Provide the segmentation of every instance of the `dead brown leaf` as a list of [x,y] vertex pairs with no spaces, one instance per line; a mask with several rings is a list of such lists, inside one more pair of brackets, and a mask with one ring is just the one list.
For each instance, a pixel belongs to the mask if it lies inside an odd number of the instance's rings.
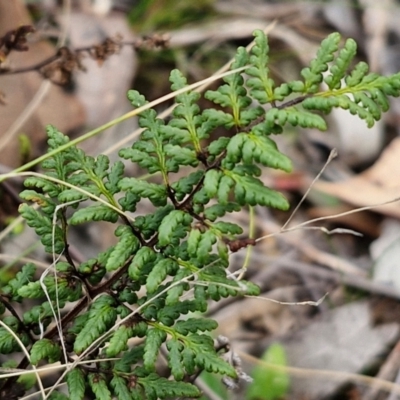
[[339,182],[328,182],[320,181],[315,184],[314,188],[318,190],[336,197],[355,206],[359,207],[374,206],[373,210],[380,213],[398,218],[400,218],[400,204],[398,201],[387,204],[383,204],[400,198],[400,183],[399,179],[400,173],[400,138],[395,138],[372,167],[360,174],[347,180]]

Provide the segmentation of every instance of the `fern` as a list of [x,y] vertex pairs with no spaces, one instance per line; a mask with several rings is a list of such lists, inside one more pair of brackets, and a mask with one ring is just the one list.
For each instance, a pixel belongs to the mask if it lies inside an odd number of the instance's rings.
[[[217,106],[202,110],[198,105],[201,95],[189,90],[176,96],[173,114],[168,122],[159,117],[154,109],[148,109],[139,114],[139,125],[143,130],[139,139],[119,152],[120,158],[138,165],[149,174],[157,174],[152,181],[125,176],[124,163],[120,160],[112,164],[106,156],[90,157],[70,142],[67,137],[52,126],[47,128],[49,153],[42,164],[45,174],[26,179],[20,212],[39,237],[46,251],[56,259],[53,272],[40,281],[34,264],[28,264],[1,289],[1,319],[29,349],[31,363],[65,361],[59,340],[66,342],[67,357],[93,361],[76,367],[65,375],[70,398],[78,400],[88,394],[97,399],[151,399],[201,396],[191,377],[204,370],[238,379],[238,371],[217,352],[210,334],[218,326],[215,320],[196,316],[207,311],[208,301],[234,296],[259,294],[258,286],[250,282],[234,280],[228,273],[229,253],[256,243],[253,239],[243,237],[243,228],[224,219],[228,214],[256,205],[288,210],[289,204],[282,194],[265,186],[260,176],[267,167],[290,172],[291,160],[279,150],[271,134],[280,133],[289,125],[327,130],[323,116],[335,107],[348,110],[373,125],[389,107],[389,98],[400,94],[400,74],[385,77],[369,73],[367,63],[358,63],[351,69],[356,52],[356,43],[349,38],[340,48],[341,38],[336,32],[323,41],[315,59],[301,71],[302,80],[276,84],[269,69],[269,43],[263,32],[255,31],[255,45],[248,54],[243,47],[238,50],[231,69],[246,67],[245,73],[235,71],[215,90],[206,92],[205,97]],[[116,243],[93,258],[77,263],[69,253],[69,226],[105,220],[115,226]],[[6,328],[0,326],[0,354],[21,353],[20,345]],[[19,316],[6,314],[15,301],[27,308],[30,299],[37,299],[42,302]],[[170,74],[172,91],[187,88],[186,79],[177,69]],[[160,375],[157,362],[161,348],[165,349],[171,379]],[[144,106],[148,101],[133,89],[127,95],[134,107]],[[62,339],[53,324],[53,307],[60,307]],[[145,215],[131,216],[144,200],[153,208]],[[6,395],[12,392],[13,378],[4,379],[1,391]],[[61,393],[53,392],[52,399],[65,398]],[[210,139],[217,128],[220,136],[214,140]],[[19,367],[27,367],[24,359]]]

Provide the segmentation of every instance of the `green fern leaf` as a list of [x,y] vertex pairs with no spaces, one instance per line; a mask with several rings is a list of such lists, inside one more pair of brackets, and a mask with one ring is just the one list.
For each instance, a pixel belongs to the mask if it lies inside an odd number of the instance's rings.
[[215,233],[211,230],[207,230],[207,231],[201,234],[199,239],[195,248],[189,248],[189,242],[188,245],[188,252],[190,256],[197,259],[201,264],[206,262],[214,244],[218,241]]
[[95,373],[89,373],[88,376],[88,381],[89,385],[95,396],[96,400],[112,400],[112,395],[109,389],[108,388],[107,383],[103,374]]
[[202,114],[202,118],[203,120],[201,125],[198,129],[199,137],[204,138],[208,138],[210,133],[218,127],[221,126],[228,128],[231,128],[235,123],[232,115],[224,112],[220,110],[210,109],[205,109]]
[[[374,87],[379,87],[384,93],[387,96],[399,97],[400,93],[400,73],[396,73],[388,77],[379,77],[376,81]],[[366,79],[362,82],[365,83]]]
[[117,361],[116,362],[114,366],[114,371],[125,373],[129,373],[134,365],[139,362],[142,358],[144,353],[144,345],[138,345],[123,353],[123,354],[121,358]]
[[148,293],[151,294],[155,292],[158,288],[161,283],[167,276],[167,275],[171,275],[175,274],[179,267],[177,263],[170,259],[162,259],[156,263],[149,274],[146,283],[146,288]]
[[179,284],[177,284],[172,287],[167,291],[167,295],[165,300],[165,304],[168,305],[173,305],[179,302],[180,298],[184,291],[189,289],[189,284],[181,281],[192,273],[186,269],[181,268],[178,272],[177,272],[172,281],[174,284],[177,282],[183,282]]
[[48,398],[50,400],[69,400],[69,396],[68,398],[65,394],[59,392],[56,390],[52,392]]
[[[239,285],[237,281],[232,280],[226,277],[226,272],[223,266],[215,266],[205,268],[199,272],[199,280],[207,282],[207,286],[204,290],[208,297],[216,301],[218,301],[223,297],[235,296],[239,293],[243,293],[245,286]],[[196,295],[196,289],[195,292]]]
[[[189,91],[176,96],[175,101],[177,105],[174,109],[173,114],[174,118],[169,125],[178,128],[182,131],[187,131],[190,137],[190,141],[197,152],[201,151],[201,147],[200,140],[205,138],[199,135],[198,129],[202,121],[200,114],[200,109],[197,103],[200,97],[199,93],[193,91]],[[180,71],[175,69],[171,71],[170,77],[171,89],[174,91],[184,88],[187,84],[186,78],[182,75]],[[193,157],[188,154],[189,160]]]
[[157,320],[167,326],[172,326],[177,319],[183,314],[186,314],[190,312],[194,312],[198,310],[198,305],[196,301],[184,300],[186,301],[181,301],[172,305],[167,305],[157,311]]
[[52,221],[49,217],[45,216],[25,203],[24,203],[19,206],[19,211],[21,215],[26,221],[28,225],[34,229],[36,233],[40,238],[42,243],[45,247],[45,251],[49,253],[53,253],[53,244],[54,246],[54,251],[59,254],[63,251],[65,246],[64,241],[64,236],[60,227],[57,224],[54,228],[54,236],[53,233],[53,228]]
[[88,196],[85,195],[79,191],[75,189],[66,189],[61,192],[58,196],[58,201],[61,203],[67,203],[75,201],[80,201],[87,200]]
[[109,329],[112,327],[116,320],[117,316],[115,308],[115,300],[111,297],[107,295],[103,295],[94,300],[88,314],[88,318],[84,326],[78,334],[74,344],[74,350],[76,354],[80,354],[98,338]]
[[372,116],[375,121],[376,121],[380,120],[381,116],[381,110],[378,104],[370,97],[365,93],[361,92],[358,92],[353,94],[353,96],[355,103],[359,104],[361,103],[363,108],[367,110]]
[[166,342],[166,346],[169,352],[168,355],[168,364],[171,369],[171,372],[175,379],[178,381],[182,380],[185,374],[185,371],[182,364],[182,356],[181,352],[182,352],[184,346],[178,339],[172,339]]
[[83,400],[85,393],[85,376],[83,372],[80,368],[76,367],[67,373],[66,379],[69,393],[69,400]]
[[249,296],[259,296],[260,294],[260,287],[255,284],[251,282],[242,280],[241,282],[240,280],[240,285],[242,289],[245,288],[245,294]]
[[[294,84],[291,84],[291,82],[289,83],[283,83],[279,86],[274,88],[273,94],[273,98],[276,100],[281,101],[285,100],[292,92],[297,90],[293,90],[293,88],[298,90],[299,92],[299,87]],[[304,83],[303,85],[302,83],[300,92],[304,91]]]
[[243,229],[238,225],[233,223],[220,221],[221,222],[218,222],[213,224],[213,228],[226,235],[239,235],[243,233]]
[[182,353],[182,362],[186,370],[188,375],[192,375],[196,372],[195,354],[194,350],[190,347],[184,347],[184,348],[181,353]]
[[287,172],[291,172],[292,168],[291,160],[280,152],[277,148],[275,143],[267,137],[249,134],[245,143],[244,143],[242,156],[245,163],[252,163],[252,160],[274,169],[280,169]]
[[[55,280],[54,276],[46,276],[43,281],[49,296],[52,300],[65,301],[74,301],[78,300],[81,294],[82,284],[77,280],[71,284],[71,279],[67,276],[60,276]],[[41,281],[34,281],[27,284],[18,289],[18,294],[25,298],[41,298],[45,297],[44,291],[40,282]]]
[[[91,170],[89,175],[82,171],[76,171],[81,168],[82,168],[82,164],[76,162],[76,167],[67,178],[68,183],[74,186],[81,187],[87,191],[95,195],[100,196],[102,192],[96,184],[99,180],[95,178]],[[71,165],[72,163],[68,164]]]
[[372,127],[375,123],[374,116],[367,110],[352,100],[346,95],[339,95],[341,96],[321,97],[311,97],[304,100],[302,104],[304,108],[314,110],[318,110],[327,113],[329,113],[333,107],[341,108],[345,110],[349,110],[352,115],[358,115],[362,119],[366,121],[368,127]]
[[171,184],[171,188],[173,189],[175,197],[179,201],[183,200],[186,195],[192,192],[194,186],[198,184],[204,175],[204,171],[198,170],[200,171],[193,172],[186,176]]
[[116,375],[114,375],[110,382],[110,386],[111,386],[115,395],[118,400],[132,400],[132,395],[129,388],[127,387],[128,383],[123,377]]
[[188,245],[187,250],[190,256],[191,255],[196,255],[198,246],[201,239],[201,233],[199,229],[192,229],[188,237],[188,241],[187,243]]
[[334,54],[338,49],[338,47],[341,37],[339,33],[336,32],[331,34],[326,38],[322,42],[315,59],[311,61],[310,67],[304,68],[301,72],[302,77],[305,79],[305,83],[304,92],[310,94],[315,93],[319,90],[319,85],[323,79],[322,73],[328,70],[328,64],[334,60]]
[[189,318],[185,320],[179,321],[174,325],[174,329],[179,333],[186,336],[190,333],[196,333],[199,331],[210,331],[214,330],[218,327],[218,323],[215,320],[203,318]]
[[223,204],[216,204],[209,207],[204,211],[204,217],[210,221],[214,222],[218,217],[222,217],[227,213],[237,212],[240,211],[240,206],[236,203],[227,203]]
[[196,152],[192,149],[170,144],[166,144],[164,147],[165,154],[171,159],[167,163],[172,161],[178,165],[189,165],[193,167],[197,166],[199,162],[197,158]]
[[[164,149],[164,140],[163,133],[164,121],[157,118],[157,114],[153,109],[142,111],[139,118],[139,126],[144,129],[139,140],[133,144],[132,148],[124,149],[120,150],[119,154],[121,158],[129,159],[138,164],[143,168],[147,169],[150,173],[154,173],[160,171],[164,177],[170,172],[178,172],[177,164],[171,163],[167,166],[167,158]],[[133,104],[140,107],[146,103],[145,98],[135,91],[129,91],[128,96]]]
[[222,297],[223,298],[226,298],[230,296],[235,296],[238,292],[242,292],[242,290],[230,281],[229,283],[227,279],[221,279],[220,277],[219,281],[223,281],[222,283],[225,285],[230,285],[228,286],[222,286],[219,284],[215,283],[211,283],[208,285],[207,292],[209,298],[215,301],[220,301]]
[[48,135],[48,140],[47,142],[50,149],[57,149],[57,148],[66,144],[70,141],[69,140],[68,136],[62,134],[58,129],[51,125],[47,125],[46,129],[47,137]]
[[115,357],[121,352],[128,349],[127,343],[129,339],[133,336],[133,328],[125,325],[121,325],[114,333],[110,340],[108,345],[106,349],[106,353],[108,357]]
[[193,349],[196,355],[195,360],[197,366],[209,372],[217,373],[229,376],[235,378],[237,377],[237,373],[234,367],[222,359],[216,354],[213,341],[211,337],[207,335],[192,334],[186,338],[190,341],[190,348]]
[[[50,170],[54,170],[55,176],[62,180],[69,182],[69,178],[70,175],[82,169],[82,161],[84,157],[84,154],[82,150],[78,150],[75,146],[71,146],[61,152],[57,152],[54,156],[43,161],[42,166],[45,169]],[[68,136],[64,135],[52,126],[47,126],[48,144],[50,150],[56,150],[60,147],[69,143],[69,139]],[[54,175],[52,172],[48,175]]]
[[18,343],[15,339],[13,335],[8,332],[7,330],[2,327],[0,327],[0,354],[9,354],[15,352],[21,351],[21,349]]
[[148,214],[145,216],[139,216],[135,219],[134,226],[137,230],[141,232],[142,236],[147,239],[153,237],[158,231],[160,225],[162,221],[175,207],[171,204],[167,204],[166,206],[157,208],[157,210],[153,213]]
[[351,88],[352,87],[359,85],[367,74],[368,74],[369,68],[368,64],[364,62],[359,62],[354,68],[349,75],[345,77],[345,82],[347,86]]
[[143,145],[138,142],[136,142],[136,148],[127,148],[119,150],[119,156],[124,159],[130,160],[134,163],[138,164],[144,169],[148,170],[150,174],[152,174],[160,171],[160,165],[158,160],[155,156],[148,153],[144,151],[139,150],[137,147],[143,147]]
[[155,367],[155,363],[161,346],[164,341],[165,341],[167,336],[165,332],[157,328],[153,328],[148,330],[145,343],[143,360],[144,366],[148,371],[154,371]]
[[235,186],[234,191],[235,195],[235,199],[240,205],[244,206],[245,204],[254,206],[255,205],[267,206],[283,210],[287,210],[289,208],[289,204],[285,198],[280,193],[265,187],[261,181],[254,177],[240,175],[234,171],[230,171],[229,175],[235,182]]
[[153,264],[157,257],[156,253],[148,247],[141,247],[137,252],[129,266],[128,271],[130,278],[135,281],[141,277],[142,271],[148,264]]
[[36,282],[30,282],[25,285],[24,285],[18,289],[18,295],[24,298],[40,298],[44,297],[44,292],[39,281],[34,281]]
[[73,325],[68,328],[68,333],[75,335],[79,334],[87,322],[89,318],[89,312],[84,312],[86,313],[77,316],[74,320],[72,324]]
[[190,135],[186,127],[186,122],[182,119],[172,118],[167,125],[162,126],[160,129],[162,133],[164,140],[173,145],[182,145],[186,143],[190,142]]
[[32,263],[28,263],[23,266],[20,272],[18,272],[16,276],[8,282],[6,286],[1,289],[2,293],[8,297],[13,301],[22,302],[22,297],[18,294],[18,290],[23,286],[27,284],[32,280],[36,270],[36,266]]
[[14,331],[15,335],[11,334],[8,330],[3,327],[0,327],[0,354],[9,354],[14,352],[18,352],[22,351],[19,343],[15,340],[14,336],[18,336],[24,345],[24,346],[28,346],[30,340],[28,336],[25,332],[21,332],[21,328],[19,320],[13,316],[7,316],[2,319],[2,322]]
[[165,186],[160,185],[147,182],[143,180],[134,178],[123,178],[118,185],[119,189],[123,191],[129,191],[141,198],[147,198],[156,206],[162,206],[166,205],[167,199],[167,192]]
[[188,249],[187,247],[188,254],[202,264],[206,264],[209,259],[209,256],[211,252],[213,245],[217,242],[217,238],[214,232],[210,230],[205,231],[207,232],[202,233],[197,229],[193,229],[190,233],[188,240]]
[[45,193],[46,193],[52,198],[54,198],[58,196],[61,190],[61,187],[54,183],[44,178],[34,176],[36,177],[28,177],[28,178],[24,180],[24,186],[28,188],[32,188],[34,187],[39,189]]
[[226,176],[222,176],[221,181],[220,179],[217,195],[218,200],[219,204],[225,206],[228,204],[229,198],[231,191],[235,184],[234,180],[229,176],[225,175]]
[[138,91],[134,90],[129,90],[127,94],[127,96],[132,105],[137,108],[144,106],[147,102],[144,96],[139,93]]
[[272,129],[275,125],[276,121],[281,127],[287,123],[291,124],[293,126],[300,126],[304,128],[315,128],[324,131],[327,129],[326,123],[324,119],[318,115],[301,110],[295,107],[289,107],[291,108],[281,109],[273,108],[269,110],[266,114],[266,120],[267,126]]
[[169,398],[179,398],[177,397],[192,398],[199,397],[201,394],[198,388],[192,384],[181,382],[171,381],[165,378],[160,377],[155,374],[150,374],[146,377],[138,378],[138,383],[143,386],[146,396],[146,400],[153,400]]
[[345,76],[348,69],[356,54],[357,50],[357,46],[356,42],[352,39],[347,39],[343,49],[340,50],[339,54],[334,61],[334,63],[330,66],[329,70],[330,74],[324,78],[325,83],[327,84],[330,90],[339,89],[341,88],[341,81]]
[[94,168],[89,168],[93,171],[96,178],[100,178],[100,180],[102,180],[108,175],[109,163],[110,163],[109,159],[106,155],[100,154],[94,161]]
[[118,202],[121,206],[123,211],[126,211],[135,212],[137,204],[140,200],[140,198],[136,195],[131,192],[127,192],[124,196],[118,199]]
[[[292,168],[291,160],[283,154],[279,152],[275,143],[268,137],[251,134],[239,133],[232,138],[226,149],[227,155],[226,160],[231,163],[238,163],[240,160],[250,165],[255,161],[272,168],[279,169],[290,172]],[[267,121],[274,124],[276,116],[271,122],[268,118],[269,113],[267,113]],[[273,114],[279,114],[279,112],[285,110],[279,110]]]
[[113,249],[110,254],[108,258],[105,266],[107,271],[113,271],[123,266],[130,257],[136,252],[140,245],[138,238],[132,233],[132,229],[127,226],[120,226],[115,230],[115,235],[120,238],[118,242]]
[[40,339],[34,343],[30,351],[31,355],[30,357],[30,361],[33,365],[37,365],[42,359],[47,359],[49,363],[54,363],[60,360],[61,355],[61,351],[60,346],[49,339]]
[[[227,84],[220,86],[217,91],[207,91],[205,94],[205,98],[224,107],[228,107],[232,109],[232,118],[224,117],[226,121],[220,120],[225,126],[230,127],[233,125],[240,126],[245,126],[259,115],[260,110],[255,108],[251,110],[247,110],[252,101],[250,97],[247,95],[247,91],[244,85],[244,80],[240,73],[235,73],[224,78],[224,80]],[[242,67],[246,65],[248,60],[248,55],[246,51],[243,47],[239,47],[236,54],[235,59],[231,67],[233,69]],[[215,114],[213,115],[217,117],[218,121],[220,117]],[[208,116],[212,116],[211,112],[208,112]]]
[[205,193],[206,191],[207,196],[211,198],[215,196],[218,190],[219,184],[219,182],[223,175],[221,171],[214,169],[210,169],[210,170],[206,172],[204,180],[204,186],[203,186]]
[[383,112],[385,112],[389,110],[390,104],[388,99],[381,89],[376,88],[372,88],[369,92],[372,99],[373,99]]
[[119,217],[118,212],[105,205],[101,204],[94,204],[96,205],[89,206],[76,211],[69,221],[71,225],[76,225],[87,222],[94,221],[106,221],[116,223]]
[[267,37],[262,30],[254,30],[255,43],[251,50],[250,62],[251,66],[246,71],[246,73],[253,77],[247,80],[247,84],[250,88],[250,94],[262,104],[268,103],[274,100],[274,88],[275,84],[273,80],[270,78],[268,65],[269,61],[269,47]]
[[180,210],[172,210],[168,215],[164,217],[159,227],[158,244],[161,247],[163,247],[174,242],[174,239],[177,240],[186,236],[186,232],[188,229],[188,227],[192,221],[192,217],[188,214]]
[[49,317],[53,317],[53,311],[50,305],[47,301],[39,305],[33,307],[28,311],[23,314],[23,323],[26,324],[31,325],[33,330],[36,330],[35,325],[39,328],[39,324],[45,328],[51,321]]
[[45,214],[50,215],[55,212],[56,205],[53,200],[46,196],[33,190],[24,190],[19,195],[23,200],[28,201],[35,203],[39,206],[40,206],[42,210]]
[[[20,375],[17,380],[17,385],[19,384],[23,385],[24,389],[27,391],[28,391],[34,387],[37,383],[37,379],[35,374],[33,373],[29,374]],[[17,366],[18,365],[13,365],[12,368],[16,368]],[[3,363],[3,366],[6,367],[6,363]]]
[[227,244],[221,241],[220,240],[217,244],[217,249],[218,255],[223,262],[227,264],[229,263],[229,250]]
[[213,156],[216,156],[222,153],[226,148],[231,139],[232,138],[226,137],[219,137],[219,138],[215,140],[209,145],[207,149],[209,154]]
[[113,195],[119,192],[119,187],[118,185],[124,174],[124,164],[120,161],[116,161],[112,166],[110,171],[107,176],[107,181],[105,184],[106,189]]

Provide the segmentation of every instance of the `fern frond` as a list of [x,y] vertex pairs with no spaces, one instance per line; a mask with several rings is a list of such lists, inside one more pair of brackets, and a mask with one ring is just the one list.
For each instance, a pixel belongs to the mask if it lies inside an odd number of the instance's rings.
[[275,82],[271,79],[268,65],[269,61],[269,48],[267,36],[260,30],[256,30],[254,33],[255,39],[255,43],[251,50],[250,63],[251,66],[245,72],[252,77],[247,80],[247,84],[250,88],[250,94],[262,104],[270,103],[277,99],[274,92]]
[[81,400],[84,398],[85,390],[85,376],[82,370],[78,367],[77,367],[69,371],[66,378],[68,389],[70,400]]
[[[218,117],[225,126],[230,127],[234,125],[239,127],[248,125],[253,120],[260,116],[263,112],[261,108],[255,108],[249,109],[252,99],[247,95],[247,91],[244,85],[244,79],[240,73],[235,73],[224,78],[226,84],[222,85],[215,91],[207,91],[205,97],[209,100],[224,107],[229,107],[232,111],[231,116],[223,115],[220,114]],[[248,55],[245,49],[241,47],[237,51],[234,62],[232,64],[231,69],[239,68],[245,66],[249,60]],[[212,111],[207,111],[206,115],[210,116]]]
[[[142,378],[138,378],[138,383],[143,386],[145,395],[147,400],[156,400],[159,398],[163,399],[172,397],[173,398],[183,397],[188,398],[192,398],[199,397],[201,394],[199,390],[196,386],[183,382],[174,382],[169,380],[165,378],[160,377],[155,374],[150,374],[147,376]],[[140,397],[138,400],[142,399],[144,397]]]
[[356,54],[357,50],[357,46],[356,42],[352,39],[348,39],[336,58],[332,64],[329,69],[329,73],[324,79],[330,90],[340,89],[342,85],[342,81],[346,74]]
[[[400,94],[400,73],[385,77],[369,72],[367,63],[359,63],[351,70],[356,51],[356,43],[349,38],[340,49],[340,35],[336,32],[325,39],[311,65],[300,72],[303,79],[275,84],[270,70],[268,37],[261,31],[255,31],[255,45],[248,54],[245,48],[238,48],[230,73],[216,90],[207,92],[204,96],[218,106],[202,110],[199,103],[201,95],[188,86],[186,78],[177,70],[172,71],[170,78],[175,104],[172,117],[168,122],[147,105],[147,100],[136,91],[129,91],[128,97],[134,107],[143,107],[139,117],[142,134],[130,147],[119,150],[120,158],[131,161],[152,175],[151,182],[143,178],[125,176],[124,163],[120,160],[112,164],[106,155],[89,156],[54,127],[47,128],[49,153],[41,159],[44,172],[26,179],[21,198],[36,206],[20,205],[20,213],[39,236],[46,250],[56,259],[54,273],[37,279],[34,264],[28,264],[1,289],[0,316],[13,333],[0,326],[0,354],[22,352],[16,336],[30,349],[32,363],[60,361],[61,355],[59,339],[65,340],[68,359],[92,357],[95,350],[101,359],[89,366],[78,366],[66,376],[70,399],[80,400],[91,391],[97,399],[149,400],[200,396],[199,390],[187,381],[203,370],[237,379],[238,371],[217,352],[210,334],[217,326],[216,321],[197,316],[206,312],[210,300],[218,301],[229,296],[258,295],[260,290],[256,284],[234,278],[228,272],[230,253],[257,243],[254,238],[243,237],[243,227],[223,217],[246,207],[258,205],[287,210],[290,205],[283,195],[267,187],[261,175],[266,167],[290,172],[292,167],[290,159],[280,152],[270,135],[281,133],[288,125],[327,130],[323,115],[338,106],[365,120],[370,127],[389,107],[389,98]],[[77,262],[70,248],[70,226],[105,221],[115,224],[116,242],[92,258]],[[160,349],[164,344],[171,375],[169,379],[161,377],[157,368]],[[17,314],[21,306],[13,307],[14,302],[30,304],[30,298],[43,301],[20,315],[8,315],[8,301]],[[63,312],[60,332],[54,327],[54,304]],[[8,378],[0,390],[5,396],[13,394],[12,378]],[[151,210],[138,215],[137,209],[143,211],[142,202],[151,204]],[[51,400],[66,399],[65,395],[54,391]],[[74,303],[70,312],[63,313],[68,302]],[[138,114],[137,109],[119,119]]]
[[180,210],[173,210],[167,215],[163,218],[158,231],[158,244],[160,247],[164,247],[168,245],[177,245],[181,239],[185,237],[190,225],[193,220],[192,216]]
[[304,79],[304,93],[311,94],[315,93],[318,91],[320,83],[323,81],[323,77],[322,73],[328,70],[329,66],[328,64],[334,60],[334,56],[338,49],[341,38],[339,33],[336,32],[331,34],[326,38],[322,41],[319,49],[317,53],[316,58],[311,61],[310,66],[305,68],[301,70],[301,75]]
[[165,341],[167,337],[166,333],[162,330],[155,328],[148,330],[145,343],[144,350],[143,362],[146,369],[151,372],[155,370],[155,362],[157,358],[161,344]]
[[15,277],[8,282],[7,285],[1,288],[1,292],[11,300],[13,301],[22,302],[23,297],[18,294],[18,290],[23,286],[33,280],[33,277],[36,271],[36,267],[33,263],[25,264]]
[[28,346],[30,343],[30,339],[26,332],[23,331],[23,328],[19,320],[14,316],[5,316],[1,321],[6,325],[15,333],[14,335],[1,325],[0,330],[0,354],[9,354],[22,351],[20,345],[15,338],[15,335],[19,335],[18,336],[24,346]]
[[91,306],[83,326],[76,338],[74,344],[74,350],[76,354],[80,354],[105,332],[112,327],[116,320],[117,316],[115,308],[115,300],[111,297],[107,295],[103,295],[94,300]]
[[132,326],[121,325],[114,333],[110,340],[106,350],[107,357],[115,357],[121,352],[128,349],[127,343],[130,338],[134,336],[134,330]]
[[48,339],[41,339],[36,341],[32,347],[30,351],[31,356],[30,360],[33,365],[37,365],[42,359],[47,359],[49,363],[54,363],[60,360],[61,356],[61,350],[60,345],[55,343]]
[[[281,153],[277,148],[276,144],[269,137],[252,134],[239,133],[232,138],[226,148],[226,160],[230,163],[237,164],[235,163],[243,162],[247,164],[251,164],[255,162],[260,163],[265,166],[290,172],[292,168],[290,159]],[[281,110],[273,109],[267,114],[267,121],[269,124],[269,115],[272,114],[272,111],[277,110],[277,115],[272,122],[273,124],[276,117],[278,120],[281,112],[287,112],[287,110]],[[284,124],[279,120],[279,124]]]

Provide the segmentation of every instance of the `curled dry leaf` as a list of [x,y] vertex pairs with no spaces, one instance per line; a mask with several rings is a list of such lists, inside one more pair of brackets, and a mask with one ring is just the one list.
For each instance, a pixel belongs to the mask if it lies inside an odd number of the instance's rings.
[[12,51],[26,51],[29,49],[27,45],[27,35],[35,31],[34,27],[31,25],[23,25],[18,28],[11,30],[5,33],[0,39],[0,64],[5,61],[8,54]]
[[44,66],[40,70],[40,72],[44,78],[49,79],[53,83],[61,85],[64,85],[71,81],[72,73],[78,69],[84,71],[85,69],[81,62],[82,54],[78,52],[72,52],[68,47],[61,47],[57,53],[57,58],[52,62]]

